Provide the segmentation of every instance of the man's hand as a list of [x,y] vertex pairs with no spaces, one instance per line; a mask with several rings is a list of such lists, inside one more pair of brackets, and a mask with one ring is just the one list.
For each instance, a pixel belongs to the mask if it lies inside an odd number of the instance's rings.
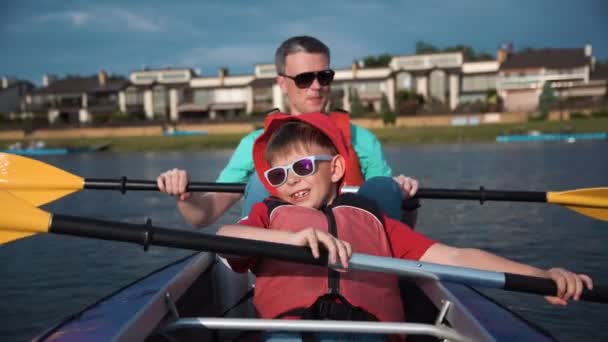
[[183,201],[187,199],[191,196],[191,193],[187,192],[186,191],[189,180],[188,176],[187,171],[179,169],[173,169],[167,171],[163,173],[157,177],[157,184],[160,191],[176,197],[179,200]]
[[418,189],[418,182],[416,179],[404,176],[405,175],[400,175],[392,178],[398,183],[399,187],[402,191],[403,199],[406,199],[414,196],[416,193]]

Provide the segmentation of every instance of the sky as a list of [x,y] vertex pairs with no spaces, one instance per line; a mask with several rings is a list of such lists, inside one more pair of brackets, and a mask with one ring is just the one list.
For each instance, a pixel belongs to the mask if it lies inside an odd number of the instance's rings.
[[311,35],[320,39],[330,47],[332,55],[331,66],[338,69],[349,67],[353,60],[380,54],[402,55],[414,53],[416,41],[424,41],[439,47],[461,44],[472,46],[476,51],[494,54],[501,43],[512,42],[516,50],[526,47],[577,48],[591,42],[596,59],[608,61],[608,0],[473,0],[363,1],[355,0],[293,1],[287,0],[235,1],[185,1],[149,0],[145,1],[23,0],[1,0],[0,5],[0,75],[16,77],[40,84],[44,73],[59,75],[91,75],[103,69],[111,73],[127,76],[132,71],[144,68],[183,67],[192,68],[204,76],[215,76],[219,67],[228,67],[230,74],[252,74],[256,63],[272,63],[275,50],[282,41],[294,35]]

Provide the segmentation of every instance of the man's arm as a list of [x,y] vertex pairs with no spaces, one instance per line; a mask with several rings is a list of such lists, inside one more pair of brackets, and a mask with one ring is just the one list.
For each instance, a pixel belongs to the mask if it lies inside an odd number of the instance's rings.
[[381,176],[391,177],[393,173],[385,158],[381,143],[379,141],[372,132],[362,127],[352,124],[351,125],[351,134],[352,144],[358,157],[361,168],[361,172],[366,180],[374,177]]
[[186,221],[195,227],[205,227],[213,223],[220,217],[233,205],[242,197],[242,194],[236,193],[206,193],[202,194],[198,193],[191,196],[184,200],[178,200],[177,205],[178,209]]
[[[189,180],[188,173],[184,170],[174,169],[162,173],[157,179],[157,183],[160,191],[165,192],[177,198],[177,205],[178,209],[186,221],[195,227],[204,227],[213,223],[243,196],[242,194],[226,193],[190,193],[186,191]],[[257,130],[244,137],[240,142],[226,166],[220,174],[217,181],[223,183],[246,183],[253,172],[252,147],[254,139],[261,134],[262,130]]]
[[[374,177],[381,176],[392,177],[393,171],[386,161],[381,143],[371,131],[353,124],[351,124],[351,129],[352,143],[360,163],[362,174],[366,180]],[[418,189],[418,180],[400,174],[394,178],[403,194],[404,199],[415,195]]]

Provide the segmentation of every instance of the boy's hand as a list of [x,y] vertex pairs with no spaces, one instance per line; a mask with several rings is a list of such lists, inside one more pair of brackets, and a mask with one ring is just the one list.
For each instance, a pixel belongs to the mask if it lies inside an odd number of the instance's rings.
[[401,174],[401,175],[392,178],[398,183],[398,184],[401,191],[402,191],[403,199],[406,199],[414,196],[416,193],[418,189],[418,181],[415,179],[408,177],[405,176]]
[[160,191],[176,197],[180,200],[184,200],[188,199],[192,194],[186,191],[189,180],[188,176],[187,171],[179,169],[173,169],[167,171],[163,173],[157,177],[157,185]]
[[345,269],[348,267],[348,261],[352,255],[352,248],[350,243],[336,238],[330,234],[323,231],[312,228],[308,228],[297,232],[295,232],[287,243],[300,246],[309,246],[311,249],[314,257],[318,258],[320,254],[319,249],[319,243],[323,245],[328,251],[328,262],[331,264],[336,264],[339,257],[340,262]]
[[552,268],[546,271],[546,276],[554,280],[557,286],[558,290],[557,296],[546,296],[545,299],[552,304],[557,305],[567,305],[568,299],[579,300],[583,290],[583,286],[590,290],[593,288],[593,283],[590,277],[584,274],[577,274],[561,268]]

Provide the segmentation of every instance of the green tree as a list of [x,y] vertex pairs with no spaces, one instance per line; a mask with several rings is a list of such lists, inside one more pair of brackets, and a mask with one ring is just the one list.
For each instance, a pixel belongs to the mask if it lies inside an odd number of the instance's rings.
[[423,41],[418,41],[415,48],[416,50],[416,54],[439,53],[440,52],[462,52],[465,61],[471,61],[492,60],[495,58],[492,55],[484,52],[477,52],[470,46],[462,44],[452,45],[454,46],[448,46],[444,48],[438,48],[431,44]]
[[395,112],[390,109],[390,105],[389,105],[387,96],[384,93],[382,96],[380,113],[383,121],[385,125],[394,125],[396,121],[396,116]]
[[356,89],[351,89],[350,92],[350,115],[353,117],[359,117],[364,115],[365,113],[365,109],[359,97],[358,92]]
[[541,117],[545,118],[548,116],[551,106],[555,103],[556,99],[554,92],[549,82],[545,82],[542,92],[539,97],[539,108],[541,115]]
[[415,47],[416,54],[424,54],[440,52],[438,48],[431,44],[423,41],[417,41]]
[[364,65],[364,67],[387,67],[392,59],[392,55],[391,55],[387,53],[376,56],[368,56],[363,59]]

